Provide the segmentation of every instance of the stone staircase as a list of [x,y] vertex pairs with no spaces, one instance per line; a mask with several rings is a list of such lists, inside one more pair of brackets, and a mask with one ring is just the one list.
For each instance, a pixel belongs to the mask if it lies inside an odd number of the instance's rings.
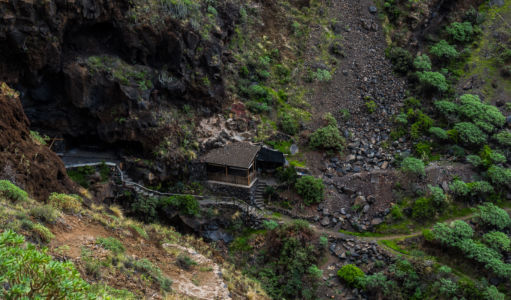
[[259,180],[257,183],[256,189],[254,194],[253,203],[256,207],[260,209],[264,209],[265,206],[264,201],[264,193],[267,186],[266,182]]

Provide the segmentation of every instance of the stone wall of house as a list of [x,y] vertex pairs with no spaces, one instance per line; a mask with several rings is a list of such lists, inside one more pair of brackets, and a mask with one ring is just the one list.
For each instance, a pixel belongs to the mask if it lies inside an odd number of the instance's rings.
[[215,183],[207,181],[206,185],[210,190],[213,194],[221,196],[234,197],[247,202],[247,203],[251,203],[254,196],[257,185],[257,181],[253,183],[251,187],[246,187],[235,185],[223,184]]

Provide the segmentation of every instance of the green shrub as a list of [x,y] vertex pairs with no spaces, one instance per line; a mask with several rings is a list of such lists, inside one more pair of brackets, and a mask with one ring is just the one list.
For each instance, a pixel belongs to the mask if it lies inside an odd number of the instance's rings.
[[323,182],[320,178],[316,178],[312,176],[307,175],[299,178],[296,182],[295,186],[297,193],[303,198],[305,205],[311,205],[323,201],[324,195],[324,186]]
[[432,55],[440,59],[447,60],[448,60],[459,57],[459,53],[454,46],[450,45],[447,41],[443,40],[442,40],[437,43],[431,47],[430,52]]
[[424,222],[429,219],[433,218],[435,215],[435,209],[433,204],[430,198],[423,197],[419,197],[415,202],[412,208],[412,217],[417,220],[420,221]]
[[47,223],[55,223],[60,216],[60,212],[50,205],[43,205],[41,206],[36,206],[30,209],[30,215],[31,215],[35,218]]
[[476,155],[469,155],[466,157],[466,161],[471,164],[471,165],[475,167],[479,167],[483,165],[483,162],[480,156]]
[[465,144],[474,146],[475,145],[480,145],[486,143],[488,137],[479,127],[472,123],[468,122],[460,122],[455,125],[454,128],[458,134],[459,139]]
[[425,168],[424,163],[422,160],[412,157],[407,157],[402,161],[401,166],[401,170],[406,173],[423,176],[425,176]]
[[441,278],[438,283],[439,287],[439,290],[440,294],[447,296],[454,296],[456,293],[458,289],[458,287],[457,283],[449,279]]
[[431,61],[428,55],[424,54],[423,55],[417,56],[414,60],[413,64],[416,69],[420,71],[431,71],[432,66]]
[[328,112],[329,113],[324,114],[322,118],[326,121],[327,125],[328,126],[332,126],[337,127],[338,125],[338,123],[334,116],[333,117],[332,113]]
[[441,101],[436,101],[435,100],[434,105],[439,112],[440,113],[445,117],[447,117],[456,113],[458,109],[458,105],[456,103],[449,101],[443,100],[439,100]]
[[467,184],[464,181],[457,179],[455,180],[449,184],[449,189],[455,196],[462,197],[466,196],[470,193],[470,189]]
[[183,269],[188,270],[189,270],[194,266],[198,265],[198,263],[196,262],[187,255],[183,253],[182,253],[178,255],[176,262],[177,265]]
[[390,214],[391,215],[393,220],[397,221],[405,219],[404,218],[404,214],[400,206],[396,204],[394,205],[393,205],[391,209]]
[[125,252],[125,248],[123,244],[117,239],[112,237],[107,237],[105,238],[101,237],[96,239],[96,243],[101,246],[107,250],[109,250],[114,254],[120,254]]
[[438,139],[441,140],[447,140],[448,138],[447,130],[446,132],[444,129],[437,127],[431,127],[428,132],[433,136]]
[[366,109],[367,109],[370,114],[371,112],[371,114],[375,112],[377,107],[376,102],[375,104],[374,100],[370,100],[365,103]]
[[391,285],[390,281],[387,278],[383,273],[384,272],[380,272],[372,275],[368,275],[364,277],[360,280],[361,284],[366,291],[381,291],[384,295],[388,295],[390,291]]
[[487,174],[493,184],[500,185],[509,185],[511,182],[511,169],[508,169],[503,167],[492,165],[488,170]]
[[62,210],[66,212],[70,212],[74,213],[78,212],[81,208],[82,204],[81,205],[82,200],[80,196],[76,195],[70,195],[64,194],[52,193],[48,199],[48,204],[58,209]]
[[397,124],[404,125],[408,124],[408,116],[406,115],[407,114],[402,113],[398,114],[395,118],[395,121]]
[[448,26],[446,28],[447,33],[456,41],[464,43],[466,42],[470,42],[474,33],[474,29],[471,23],[469,22],[465,22],[461,23],[457,22],[453,22]]
[[266,229],[271,230],[273,230],[277,228],[279,225],[276,221],[272,220],[265,220],[263,221],[263,225]]
[[495,228],[501,230],[507,227],[511,224],[511,219],[508,214],[505,210],[498,207],[491,203],[485,203],[479,206],[478,207],[474,214],[474,218],[480,223],[486,226]]
[[411,54],[405,49],[398,47],[391,47],[387,52],[387,56],[390,60],[392,62],[394,70],[399,73],[406,74],[409,70],[412,63],[413,58]]
[[332,78],[331,72],[325,69],[317,69],[315,73],[314,71],[312,74],[312,78],[315,80],[322,82],[330,81]]
[[493,136],[494,139],[501,145],[507,147],[511,147],[511,132],[507,131],[501,131]]
[[284,133],[291,135],[294,135],[298,133],[300,129],[300,125],[297,119],[292,116],[292,115],[285,113],[281,115],[280,122],[280,126]]
[[487,287],[485,291],[483,293],[484,300],[505,300],[505,296],[502,292],[501,294],[496,287],[492,285],[492,286]]
[[160,200],[155,197],[137,197],[131,204],[131,212],[137,215],[141,219],[146,222],[151,222],[156,220],[157,214],[157,210]]
[[194,216],[198,215],[200,211],[200,206],[196,198],[192,195],[178,195],[160,199],[159,205],[163,207],[169,206],[169,205],[174,207],[178,209],[183,214]]
[[95,299],[96,295],[89,293],[90,286],[81,278],[79,273],[71,262],[61,262],[53,260],[51,256],[46,254],[46,250],[39,251],[31,244],[27,244],[22,236],[18,235],[12,231],[8,230],[0,234],[0,271],[2,283],[0,286],[0,294],[2,298],[7,299]]
[[9,181],[5,180],[0,180],[0,196],[2,196],[14,202],[20,201],[24,201],[28,200],[28,195],[26,192]]
[[296,167],[290,166],[288,167],[281,167],[277,168],[276,172],[276,176],[279,181],[279,182],[284,183],[288,185],[294,185],[296,182],[298,178],[297,172],[295,168]]
[[160,285],[160,288],[165,291],[171,291],[172,280],[164,275],[161,270],[156,266],[152,264],[149,260],[145,259],[141,259],[139,260],[135,260],[131,261],[131,265],[133,266],[136,271],[143,273],[149,276],[152,280],[154,282]]
[[475,182],[467,183],[467,187],[468,187],[472,196],[490,194],[494,193],[494,189],[492,185],[489,183],[485,181],[477,181]]
[[449,86],[444,75],[438,72],[425,71],[423,72],[419,72],[417,73],[419,81],[424,89],[434,89],[441,92],[445,92],[448,90]]
[[35,223],[37,224],[33,224],[32,229],[31,229],[34,234],[36,239],[43,242],[48,243],[55,237],[51,231],[46,227],[39,223]]
[[439,207],[443,205],[447,199],[447,197],[442,189],[442,188],[429,185],[428,185],[430,196],[431,199],[436,207]]
[[496,106],[490,105],[482,103],[478,95],[466,94],[460,97],[461,104],[459,105],[457,110],[459,114],[480,127],[482,129],[487,132],[492,132],[496,127],[500,127],[504,125],[506,118],[502,114]]
[[324,149],[341,150],[344,143],[344,139],[341,135],[337,127],[333,126],[327,126],[317,130],[310,136],[309,143],[313,148]]
[[35,131],[30,131],[30,135],[32,140],[33,141],[38,145],[47,145],[47,143],[50,139],[47,135],[41,136],[39,132]]
[[365,273],[360,269],[356,266],[352,264],[347,264],[342,267],[342,268],[338,270],[337,274],[340,278],[342,280],[350,286],[353,287],[361,287],[365,276]]
[[483,240],[486,244],[487,245],[495,250],[500,251],[510,251],[511,249],[511,241],[509,238],[505,233],[497,231],[493,231],[483,235]]
[[434,239],[447,246],[454,247],[458,246],[461,241],[472,238],[474,232],[472,228],[465,222],[461,220],[457,220],[452,222],[448,225],[444,223],[438,223],[433,226],[432,232]]

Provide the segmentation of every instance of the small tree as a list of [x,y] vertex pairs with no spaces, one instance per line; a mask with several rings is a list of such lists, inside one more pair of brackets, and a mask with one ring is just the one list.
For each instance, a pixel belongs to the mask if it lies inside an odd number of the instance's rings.
[[416,69],[420,71],[431,71],[431,67],[432,68],[430,57],[425,54],[422,55],[418,56],[414,59],[414,60],[413,64]]
[[302,177],[298,179],[295,185],[296,190],[299,195],[301,195],[306,205],[311,205],[323,201],[324,195],[324,186],[323,182],[320,178],[316,178],[312,176],[307,175]]
[[423,72],[419,72],[417,73],[419,81],[425,90],[426,89],[433,89],[437,90],[441,92],[445,92],[448,90],[449,86],[444,75],[438,72],[425,71]]
[[487,174],[493,184],[500,185],[509,185],[511,182],[511,169],[509,169],[498,166],[492,165],[488,170]]
[[341,135],[337,127],[331,125],[324,127],[317,130],[310,136],[309,144],[313,147],[319,149],[324,149],[341,150],[344,142],[344,138]]
[[407,157],[402,161],[401,165],[401,169],[403,172],[421,176],[425,176],[425,168],[424,163],[422,160],[412,157]]
[[474,214],[474,218],[479,222],[486,226],[495,228],[501,230],[507,227],[511,224],[511,219],[506,211],[498,207],[491,203],[485,203],[482,205],[478,206],[478,208]]
[[443,40],[442,40],[437,43],[431,47],[430,52],[432,55],[442,60],[448,60],[459,57],[459,53],[454,46],[450,45],[447,41]]
[[458,134],[459,137],[462,142],[467,145],[472,146],[482,145],[487,141],[488,137],[479,127],[472,123],[468,122],[460,122],[455,125],[454,128]]
[[447,131],[441,128],[437,127],[431,127],[428,132],[436,138],[440,140],[447,140],[448,138],[448,136]]
[[392,63],[395,71],[399,73],[406,74],[409,70],[412,63],[413,58],[411,54],[405,49],[398,47],[391,47],[387,52],[387,56],[390,60]]
[[292,135],[294,135],[298,133],[300,129],[300,125],[297,119],[292,116],[292,115],[285,113],[281,115],[280,125],[281,129],[287,134]]
[[470,42],[474,33],[474,29],[471,23],[469,22],[465,22],[461,23],[457,22],[453,22],[453,23],[446,27],[446,30],[451,37],[456,41],[464,43],[466,42]]
[[340,278],[342,280],[352,287],[361,287],[365,274],[363,271],[356,266],[352,264],[347,264],[342,267],[342,268],[338,270],[337,274]]

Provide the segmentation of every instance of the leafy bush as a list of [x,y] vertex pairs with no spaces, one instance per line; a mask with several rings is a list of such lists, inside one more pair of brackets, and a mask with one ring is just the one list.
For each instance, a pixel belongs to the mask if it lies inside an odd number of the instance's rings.
[[177,265],[183,269],[188,270],[189,270],[194,266],[198,265],[198,263],[196,262],[187,255],[182,253],[178,255],[176,262]]
[[129,263],[132,265],[136,271],[143,273],[149,276],[152,280],[154,282],[160,285],[161,289],[165,291],[171,291],[172,280],[164,275],[161,270],[156,266],[152,264],[149,260],[145,259],[138,260],[134,260]]
[[268,230],[272,230],[276,229],[279,225],[276,221],[272,220],[264,220],[263,222],[263,226]]
[[26,244],[23,237],[9,230],[7,230],[0,235],[0,271],[2,284],[0,286],[0,292],[1,298],[10,299],[95,299],[96,295],[89,293],[90,286],[81,278],[79,273],[71,262],[61,262],[53,260],[51,256],[46,254],[46,250],[38,251],[34,245],[30,244]]
[[459,53],[454,46],[450,45],[447,41],[443,40],[442,40],[437,43],[431,47],[430,52],[432,55],[440,59],[447,60],[448,60],[459,57]]
[[434,238],[434,239],[447,246],[454,247],[458,246],[462,240],[469,239],[473,236],[474,232],[472,228],[465,222],[461,220],[457,220],[452,222],[448,225],[444,223],[438,223],[433,226],[433,230],[431,232]]
[[363,283],[365,275],[365,273],[360,269],[356,266],[352,264],[347,264],[342,267],[342,268],[338,270],[337,274],[340,278],[342,280],[352,287],[361,287]]
[[444,129],[437,127],[432,127],[430,128],[429,129],[429,133],[435,137],[440,140],[447,140],[448,138],[447,130],[446,132]]
[[401,165],[401,169],[403,172],[412,174],[416,175],[425,176],[425,168],[424,163],[422,160],[412,157],[407,157],[402,161]]
[[294,135],[298,133],[300,129],[300,125],[297,119],[292,116],[292,115],[285,113],[281,116],[280,122],[280,126],[283,131],[287,134],[292,135]]
[[443,205],[447,199],[447,197],[444,193],[442,189],[442,188],[429,185],[428,185],[430,196],[430,197],[433,202],[435,206],[439,207]]
[[323,115],[323,121],[324,119],[327,123],[327,126],[333,126],[337,127],[338,125],[338,123],[334,116],[333,117],[332,113],[329,112]]
[[415,202],[412,208],[412,217],[417,220],[419,221],[423,221],[423,222],[435,216],[435,209],[430,198],[423,197],[419,197]]
[[470,193],[470,189],[467,184],[464,181],[457,179],[455,180],[449,184],[449,189],[455,196],[462,197],[466,196]]
[[44,205],[42,206],[36,206],[31,209],[30,210],[30,214],[35,218],[47,223],[55,223],[60,216],[60,212],[50,205]]
[[198,215],[200,211],[200,206],[196,198],[192,195],[177,195],[175,196],[171,196],[167,198],[162,198],[160,201],[160,206],[165,207],[170,205],[178,209],[182,213],[187,215],[194,216]]
[[497,231],[493,231],[483,235],[483,240],[486,244],[487,245],[495,250],[500,251],[510,251],[511,249],[511,241],[509,238],[505,233]]
[[483,162],[480,156],[476,155],[469,155],[466,157],[466,161],[471,164],[471,165],[475,167],[479,167],[483,165]]
[[418,56],[415,58],[413,63],[415,68],[420,71],[431,71],[431,67],[432,68],[430,57],[425,54]]
[[383,273],[384,272],[380,272],[372,275],[368,275],[364,277],[364,278],[360,280],[361,284],[367,292],[368,291],[380,291],[385,295],[389,294],[391,285],[389,280],[387,278]]
[[390,214],[391,215],[393,220],[397,221],[405,219],[404,218],[404,214],[400,206],[396,204],[394,205],[393,205],[391,209]]
[[76,195],[70,195],[64,194],[52,193],[49,198],[48,200],[48,204],[58,209],[68,212],[76,213],[77,212],[81,209],[81,204],[82,200],[80,196]]
[[506,118],[502,114],[496,106],[490,105],[482,103],[478,95],[466,94],[460,97],[460,104],[457,109],[459,114],[480,127],[482,129],[487,132],[492,132],[496,127],[500,127],[504,125]]
[[299,195],[301,195],[306,205],[311,205],[315,203],[319,203],[323,201],[324,195],[324,186],[323,182],[320,178],[316,178],[312,176],[307,176],[302,177],[298,179],[295,185],[296,190]]
[[465,22],[461,23],[457,22],[453,22],[448,26],[446,28],[447,33],[456,41],[464,43],[466,42],[470,42],[474,33],[474,29],[471,23],[469,22]]
[[509,169],[498,166],[492,165],[488,170],[487,174],[493,184],[500,185],[509,185],[511,182],[511,169]]
[[483,144],[487,141],[488,137],[479,127],[472,123],[468,122],[460,122],[455,125],[454,128],[458,134],[459,137],[462,142],[467,145],[479,145]]
[[117,239],[112,237],[105,237],[107,238],[99,237],[101,238],[97,238],[96,243],[101,246],[107,250],[109,250],[114,254],[120,254],[125,252],[125,248],[123,244]]
[[484,299],[487,300],[505,300],[505,295],[499,292],[497,288],[496,287],[492,285],[492,286],[487,287],[483,294]]
[[439,112],[445,117],[447,117],[456,113],[458,109],[458,105],[456,103],[449,101],[443,100],[439,100],[441,101],[436,101],[435,100],[434,105]]
[[34,223],[31,229],[35,235],[35,238],[43,242],[48,243],[55,237],[51,231],[46,227],[40,223],[36,223],[35,225]]
[[131,204],[131,209],[132,213],[136,214],[139,218],[146,222],[151,222],[155,220],[157,216],[157,210],[159,203],[159,199],[154,197],[137,197]]
[[370,100],[365,103],[366,109],[367,109],[370,114],[371,112],[371,114],[375,112],[377,107],[376,102],[375,104],[374,100]]
[[312,73],[312,78],[318,81],[323,82],[330,81],[332,78],[331,72],[325,69],[317,69],[317,71]]
[[310,136],[309,143],[312,147],[320,149],[324,149],[341,150],[344,143],[344,139],[341,135],[337,127],[333,126],[327,126],[317,130]]
[[449,279],[441,278],[438,283],[439,287],[439,292],[443,295],[450,296],[454,296],[456,293],[458,289],[458,287],[457,283]]
[[507,227],[511,224],[511,219],[508,214],[505,210],[498,207],[491,203],[484,203],[484,205],[480,205],[475,212],[474,215],[475,220],[482,224],[486,226],[495,228],[501,230]]
[[9,181],[5,180],[0,180],[0,196],[2,196],[14,202],[21,201],[26,201],[28,198],[28,194],[23,190],[15,185]]
[[288,185],[294,185],[296,182],[298,178],[297,172],[295,168],[296,167],[290,166],[288,167],[281,167],[277,168],[276,172],[276,176],[279,181],[279,182],[284,183]]
[[417,73],[419,81],[423,87],[423,88],[428,89],[433,89],[437,90],[441,92],[445,92],[448,90],[449,86],[444,75],[438,72],[425,71],[423,72],[419,72]]
[[392,62],[394,70],[399,73],[406,74],[409,70],[412,63],[413,58],[411,54],[405,49],[398,47],[391,47],[387,52],[387,56],[390,60]]
[[489,183],[485,181],[477,181],[475,182],[467,183],[467,187],[468,187],[472,196],[490,194],[494,192],[494,190],[493,186]]
[[511,147],[511,132],[507,131],[501,131],[493,136],[493,137],[500,145],[508,147]]

